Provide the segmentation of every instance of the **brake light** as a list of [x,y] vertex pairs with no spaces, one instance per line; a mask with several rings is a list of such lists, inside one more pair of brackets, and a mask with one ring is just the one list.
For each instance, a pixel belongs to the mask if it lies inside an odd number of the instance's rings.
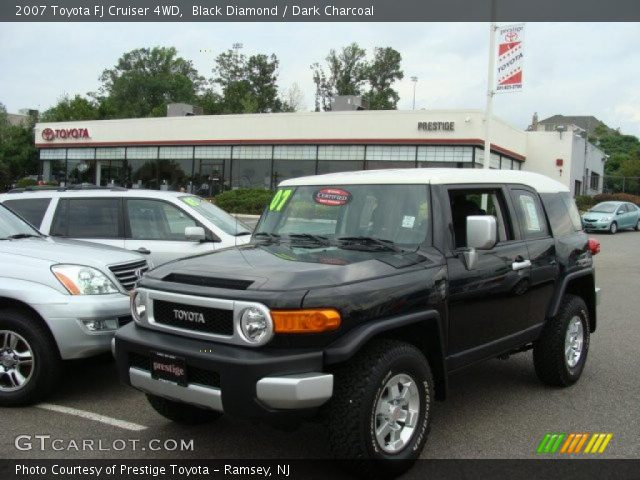
[[588,248],[592,254],[593,255],[600,253],[601,247],[600,241],[594,238],[589,238],[588,241]]

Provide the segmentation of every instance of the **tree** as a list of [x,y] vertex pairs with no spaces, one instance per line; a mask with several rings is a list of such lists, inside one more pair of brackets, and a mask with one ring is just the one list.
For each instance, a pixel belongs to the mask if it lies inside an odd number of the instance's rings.
[[368,109],[395,109],[399,98],[398,93],[392,87],[395,81],[402,79],[404,75],[400,67],[401,59],[400,53],[390,47],[382,48],[376,48],[372,61],[366,61],[366,51],[357,44],[353,43],[341,49],[339,53],[332,49],[326,59],[326,70],[317,63],[311,65],[316,90],[315,103],[316,111],[331,109],[331,97],[338,95],[361,95],[368,104]]
[[401,56],[399,52],[389,47],[384,48],[376,48],[373,61],[369,64],[366,70],[366,76],[369,86],[369,90],[364,96],[367,106],[370,110],[385,110],[396,109],[399,98],[397,91],[392,88],[395,81],[400,80],[405,76],[401,68]]
[[100,114],[106,118],[128,118],[165,116],[167,104],[177,102],[196,103],[204,80],[198,73],[190,61],[178,56],[176,48],[155,47],[135,49],[124,54],[113,68],[104,70],[100,78],[102,85],[98,94],[92,94],[100,104]]
[[60,98],[55,106],[50,108],[43,113],[40,118],[43,121],[52,122],[82,120],[91,120],[100,119],[100,111],[94,100],[88,99],[76,94],[72,99],[66,96]]
[[365,84],[368,65],[365,59],[367,52],[354,42],[346,47],[343,47],[339,53],[333,48],[325,59],[327,65],[328,75],[318,63],[312,64],[313,78],[316,88],[316,111],[325,110],[330,110],[330,98],[336,95],[361,95]]
[[294,82],[289,89],[288,88],[282,98],[283,110],[289,112],[295,112],[299,111],[304,110],[306,106],[303,92],[298,84]]
[[38,167],[37,152],[34,145],[34,136],[33,129],[35,122],[35,118],[30,118],[25,124],[15,125],[10,124],[7,117],[6,108],[0,102],[0,189],[11,183],[14,179],[32,174],[38,171]]
[[279,61],[274,54],[269,56],[262,54],[254,55],[247,57],[236,47],[220,54],[215,60],[213,84],[219,85],[222,91],[222,113],[265,113],[282,111],[283,107],[282,101],[278,97],[278,88],[277,84]]

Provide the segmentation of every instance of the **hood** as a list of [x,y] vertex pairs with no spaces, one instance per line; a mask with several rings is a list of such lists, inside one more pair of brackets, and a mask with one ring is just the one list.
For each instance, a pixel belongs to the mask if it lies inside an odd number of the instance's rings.
[[606,217],[614,217],[615,213],[594,212],[588,211],[582,215],[583,220],[587,218],[592,219],[600,219]]
[[411,268],[426,268],[431,262],[428,258],[418,253],[375,252],[339,249],[335,247],[302,248],[284,244],[250,244],[243,247],[230,248],[207,254],[167,263],[148,273],[150,279],[189,283],[185,278],[192,277],[200,277],[198,284],[216,286],[225,289],[225,280],[243,283],[247,290],[280,290],[307,289],[363,281],[397,274]]
[[89,242],[48,237],[29,238],[0,241],[0,252],[7,255],[19,256],[46,261],[52,264],[64,263],[103,267],[109,265],[143,260],[142,255],[122,249]]

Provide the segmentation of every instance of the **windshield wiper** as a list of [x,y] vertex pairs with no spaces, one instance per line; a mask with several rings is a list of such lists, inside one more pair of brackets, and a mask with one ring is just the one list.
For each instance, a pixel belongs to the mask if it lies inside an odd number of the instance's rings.
[[40,235],[33,234],[27,233],[19,233],[21,234],[16,234],[1,238],[4,240],[13,239],[34,238],[39,238],[42,236]]
[[359,236],[354,236],[350,237],[341,237],[337,239],[343,243],[340,246],[341,248],[350,249],[385,250],[398,252],[402,252],[403,250],[396,246],[394,242],[392,241],[375,237]]
[[300,240],[307,240],[324,246],[327,245],[332,245],[327,236],[306,233],[302,233],[300,234],[290,234],[287,236],[291,239]]
[[[251,232],[247,231],[241,231],[243,232],[238,232],[234,235],[237,236],[242,236],[251,235]],[[263,233],[265,232],[260,232]]]
[[280,241],[280,235],[278,234],[267,232],[261,231],[263,232],[258,232],[253,234],[253,236],[262,239],[277,242],[275,241]]

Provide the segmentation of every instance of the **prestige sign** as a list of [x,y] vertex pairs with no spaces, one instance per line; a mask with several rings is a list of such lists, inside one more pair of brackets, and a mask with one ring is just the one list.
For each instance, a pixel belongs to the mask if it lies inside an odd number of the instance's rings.
[[455,127],[455,122],[451,121],[452,122],[436,122],[418,122],[418,131],[454,131]]
[[77,128],[59,129],[45,128],[42,132],[42,138],[47,141],[52,141],[56,139],[68,140],[71,139],[82,139],[91,138],[87,128]]

